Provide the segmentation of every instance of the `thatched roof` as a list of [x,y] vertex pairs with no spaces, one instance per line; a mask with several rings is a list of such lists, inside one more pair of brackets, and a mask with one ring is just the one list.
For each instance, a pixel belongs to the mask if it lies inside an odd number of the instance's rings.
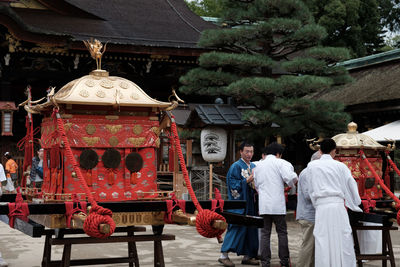
[[392,57],[389,61],[385,53],[384,53],[349,61],[346,66],[346,62],[342,63],[349,71],[354,80],[353,82],[339,88],[329,89],[318,94],[313,97],[325,100],[342,102],[347,106],[368,103],[399,99],[400,101],[400,49],[393,51],[391,55]]

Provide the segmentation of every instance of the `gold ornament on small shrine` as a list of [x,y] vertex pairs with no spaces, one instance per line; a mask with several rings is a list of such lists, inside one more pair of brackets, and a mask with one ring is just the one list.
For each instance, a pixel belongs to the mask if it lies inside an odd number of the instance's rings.
[[104,127],[108,128],[106,129],[112,133],[112,134],[116,134],[118,132],[122,129],[122,125],[107,125]]
[[137,138],[128,138],[128,140],[134,147],[138,147],[143,144],[146,140],[144,137],[141,137]]
[[133,133],[137,135],[140,135],[142,133],[143,129],[141,125],[135,125],[133,128]]
[[101,62],[102,56],[106,49],[106,46],[107,44],[104,45],[104,49],[102,44],[99,40],[95,39],[91,39],[90,41],[83,41],[90,53],[92,58],[96,60],[97,70],[101,70]]
[[95,125],[91,124],[88,124],[85,128],[85,129],[87,133],[87,134],[91,135],[95,133],[96,129]]
[[92,146],[96,144],[98,141],[99,143],[100,138],[98,137],[82,137],[82,139],[88,146]]
[[117,137],[116,136],[112,136],[111,138],[110,136],[109,143],[110,145],[114,147],[118,145],[119,143],[119,141]]

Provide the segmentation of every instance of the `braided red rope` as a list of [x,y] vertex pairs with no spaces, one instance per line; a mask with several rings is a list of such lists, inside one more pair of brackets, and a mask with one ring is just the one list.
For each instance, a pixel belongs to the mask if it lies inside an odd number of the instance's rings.
[[374,176],[375,180],[379,183],[382,189],[396,202],[396,206],[395,207],[398,212],[397,215],[397,223],[400,224],[400,202],[399,198],[396,197],[384,183],[383,181],[378,175],[371,164],[368,160],[365,154],[361,149],[359,152],[359,153],[364,161],[367,165],[370,170]]
[[[108,209],[103,208],[97,205],[97,203],[93,197],[91,192],[88,186],[74,157],[67,137],[65,131],[63,121],[59,113],[58,114],[58,109],[54,109],[53,115],[55,115],[58,128],[61,134],[61,138],[64,143],[66,155],[72,164],[73,168],[76,173],[79,180],[83,187],[89,202],[91,203],[91,209],[89,215],[85,220],[83,230],[84,228],[85,233],[92,237],[99,238],[105,238],[113,234],[115,230],[116,225],[112,218],[112,211]],[[100,224],[107,224],[111,227],[109,233],[105,234],[100,232],[99,229]]]
[[18,218],[24,221],[28,222],[29,210],[28,204],[23,201],[22,195],[19,186],[17,189],[17,193],[16,198],[14,203],[8,203],[9,213],[8,215],[9,219],[9,223],[10,227],[14,228],[15,218]]
[[171,113],[171,127],[173,134],[175,147],[177,152],[181,168],[185,182],[191,198],[195,206],[199,213],[196,217],[196,228],[200,235],[210,238],[215,236],[219,241],[223,238],[221,236],[226,229],[217,229],[212,227],[213,221],[217,220],[221,220],[226,222],[225,218],[221,215],[213,211],[209,210],[203,210],[203,209],[198,201],[191,184],[181,148],[178,134],[174,116]]

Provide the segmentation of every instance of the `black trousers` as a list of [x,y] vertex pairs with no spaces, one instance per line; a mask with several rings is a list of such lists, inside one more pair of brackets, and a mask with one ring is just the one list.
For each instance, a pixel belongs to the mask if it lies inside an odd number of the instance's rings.
[[269,267],[271,258],[270,240],[272,225],[274,222],[278,236],[278,251],[280,262],[282,266],[289,266],[289,253],[287,232],[286,215],[262,215],[264,222],[264,226],[261,230],[261,240],[260,244],[261,248],[261,261],[262,267]]

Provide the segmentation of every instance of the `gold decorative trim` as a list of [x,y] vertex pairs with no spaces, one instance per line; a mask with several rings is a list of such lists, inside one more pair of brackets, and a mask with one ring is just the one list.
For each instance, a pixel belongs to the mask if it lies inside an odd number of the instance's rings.
[[157,121],[160,119],[158,117],[152,116],[154,117],[149,117],[149,120],[152,121]]
[[95,84],[94,80],[89,79],[89,81],[88,79],[85,83],[86,86],[90,87],[94,87],[95,85]]
[[105,126],[107,130],[111,132],[113,134],[115,134],[120,131],[123,127],[122,125],[107,125]]
[[89,146],[91,146],[95,145],[98,141],[99,143],[100,138],[101,137],[82,137],[82,140]]
[[159,133],[159,127],[153,127],[149,130],[158,135]]
[[123,89],[128,89],[129,88],[129,84],[125,82],[123,82],[123,81],[119,83],[119,86]]
[[[145,225],[160,225],[164,224],[164,219],[165,211],[155,211],[153,212],[113,212],[112,217],[117,226],[124,227],[122,226]],[[66,228],[66,220],[64,214],[52,214],[50,215],[29,215],[29,218],[47,227],[52,229],[61,228]]]
[[146,138],[142,137],[138,137],[140,138],[128,138],[128,141],[135,147],[137,147],[143,144],[146,140]]
[[118,145],[119,143],[119,141],[117,137],[116,136],[112,136],[111,138],[110,136],[109,143],[110,145],[114,147]]
[[118,120],[119,118],[119,116],[115,115],[108,115],[104,117],[108,120],[115,121],[113,120]]
[[113,83],[109,80],[107,80],[103,79],[100,83],[100,84],[103,88],[110,89],[114,87]]
[[96,126],[91,124],[88,124],[85,128],[87,134],[91,135],[95,133],[96,129]]
[[96,92],[96,96],[98,96],[100,98],[104,98],[106,95],[104,91],[99,90]]
[[85,98],[89,97],[89,92],[86,90],[84,89],[80,91],[79,94],[81,96]]
[[71,114],[61,114],[61,118],[64,119],[69,119],[73,118],[73,115]]
[[161,147],[160,146],[160,138],[157,138],[155,142],[157,148]]
[[132,128],[134,134],[139,135],[143,132],[143,129],[141,125],[137,125],[133,126],[133,130]]
[[70,129],[72,125],[72,123],[65,123],[64,126],[65,131],[68,132]]
[[138,100],[140,98],[138,94],[136,93],[132,93],[130,96],[130,98],[134,100]]

